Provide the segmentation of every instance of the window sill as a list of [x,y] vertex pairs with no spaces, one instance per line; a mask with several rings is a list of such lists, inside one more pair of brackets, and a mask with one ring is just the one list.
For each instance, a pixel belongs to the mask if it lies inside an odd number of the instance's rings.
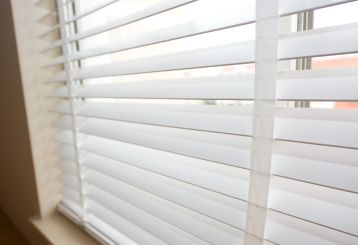
[[37,217],[35,218],[31,218],[30,222],[36,229],[44,238],[48,244],[61,245],[65,244],[78,245],[98,245],[99,243],[87,234],[74,224],[70,222],[67,218],[58,212],[55,212],[54,214],[46,218],[41,219]]

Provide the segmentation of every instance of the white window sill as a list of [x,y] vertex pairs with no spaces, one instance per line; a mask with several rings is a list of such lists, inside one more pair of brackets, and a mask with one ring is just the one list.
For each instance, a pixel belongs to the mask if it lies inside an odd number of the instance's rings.
[[57,245],[69,244],[74,245],[98,245],[99,243],[86,233],[77,226],[70,221],[64,216],[58,212],[55,212],[54,214],[46,218],[41,219],[36,217],[37,218],[31,218],[30,221],[32,224],[39,232],[44,238],[47,243]]

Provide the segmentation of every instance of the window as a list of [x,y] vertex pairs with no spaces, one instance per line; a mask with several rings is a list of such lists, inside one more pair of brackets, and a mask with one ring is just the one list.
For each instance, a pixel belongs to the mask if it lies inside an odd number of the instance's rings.
[[[62,54],[50,64],[65,67],[48,82],[62,84],[51,95],[61,100],[53,110],[61,115],[55,126],[60,129],[56,140],[63,144],[57,152],[62,158],[59,165],[62,170],[63,199],[58,209],[105,243],[115,244],[358,244],[358,238],[358,140],[358,116],[355,105],[358,98],[358,74],[355,62],[358,46],[357,3],[344,1],[262,0],[253,1],[175,0],[67,1],[57,0],[62,39],[51,45],[50,49],[62,49]],[[333,23],[327,23],[327,15],[336,14]],[[348,9],[352,9],[351,14],[342,16]],[[338,58],[339,64],[331,65]]]

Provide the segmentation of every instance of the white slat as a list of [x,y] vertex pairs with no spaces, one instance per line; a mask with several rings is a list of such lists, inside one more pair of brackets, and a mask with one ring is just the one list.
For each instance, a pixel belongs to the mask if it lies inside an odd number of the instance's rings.
[[274,138],[279,139],[294,141],[328,145],[351,148],[358,148],[358,113],[356,110],[342,109],[325,109],[291,108],[289,109],[277,109],[275,123]]
[[279,48],[278,55],[280,59],[289,59],[301,57],[330,55],[352,53],[358,52],[358,23],[354,23],[338,26],[328,27],[324,28],[292,33],[281,36],[279,42]]
[[[204,67],[224,65],[250,63],[254,61],[254,41],[247,41],[245,42],[200,49],[150,57],[145,58],[114,63],[108,65],[104,65],[79,69],[73,71],[73,77],[76,79],[83,79],[96,77],[113,76],[143,73],[164,71],[184,69]],[[232,53],[238,54],[233,57]]]
[[[205,161],[149,149],[119,142],[110,141],[105,139],[88,137],[88,139],[81,145],[81,149],[87,151],[85,162],[92,166],[96,166],[96,162],[107,162],[107,165],[114,165],[117,161],[171,178],[210,190],[243,200],[247,200],[248,192],[248,171],[238,168],[213,163]],[[88,155],[95,152],[96,155]]]
[[136,82],[112,84],[104,84],[88,85],[80,87],[76,92],[76,96],[80,97],[91,98],[144,98],[148,99],[153,98],[157,99],[161,98],[174,99],[237,99],[248,100],[253,99],[253,74],[239,74],[238,75],[224,76],[175,79],[159,80],[152,80],[141,82]]
[[[104,207],[110,210],[114,213],[119,215],[130,222],[135,224],[135,225],[161,239],[164,242],[178,245],[183,244],[197,244],[207,245],[209,244],[177,228],[173,225],[169,223],[165,222],[150,214],[128,203],[93,186],[91,186],[91,189],[88,193],[88,197],[92,200],[98,203]],[[92,202],[89,202],[89,206],[93,206]]]
[[[149,33],[144,34],[123,40],[117,43],[106,45],[91,49],[71,54],[71,60],[83,59],[95,56],[129,49],[143,46],[181,38],[204,33],[219,30],[230,27],[252,23],[255,21],[255,9],[253,5],[252,7],[240,12],[236,10],[231,13],[228,13],[224,16],[212,16],[171,27]],[[285,15],[300,10],[316,8],[339,3],[345,1],[320,1],[322,2],[299,1],[280,1],[280,15]],[[57,61],[61,63],[65,61],[62,57]],[[305,6],[301,4],[303,2],[307,5]],[[290,5],[286,4],[290,2]],[[297,9],[291,7],[293,7],[299,8]],[[53,66],[53,63],[49,64]],[[290,6],[294,4],[294,6]]]
[[77,110],[80,116],[100,118],[137,123],[190,129],[223,133],[246,135],[251,135],[252,120],[251,116],[252,112],[252,107],[232,106],[184,105],[142,104],[95,102],[87,102]]
[[335,69],[303,70],[299,71],[281,72],[276,86],[276,98],[279,100],[309,100],[313,101],[317,100],[330,101],[358,101],[358,95],[358,72],[356,68],[337,68]]
[[[102,176],[97,182],[92,182],[93,186],[102,190],[135,207],[131,212],[134,212],[136,208],[144,211],[185,231],[212,244],[234,244],[240,241],[243,234],[241,230],[237,229],[214,220],[206,216],[197,213],[149,193],[119,181]],[[91,188],[89,191],[89,197],[97,194],[97,191],[92,192]],[[168,240],[168,242],[173,243],[180,242],[176,240]],[[194,238],[199,244],[204,244],[199,240]]]
[[[72,96],[86,98],[131,98],[154,99],[228,99],[253,100],[253,75],[239,74],[241,75],[229,76],[207,77],[177,79],[157,80],[153,81],[151,80],[140,82],[121,83],[99,84],[78,86]],[[68,90],[66,86],[63,86],[56,89],[49,95],[53,97],[68,97]],[[203,86],[205,86],[206,90],[202,90]]]
[[354,192],[358,193],[358,183],[357,179],[358,173],[358,150],[325,146],[283,141],[274,141],[271,170],[272,174],[313,183]]
[[309,0],[279,0],[279,10],[280,14],[284,15],[291,14],[308,10],[311,10],[330,6],[334,5],[341,4],[352,1],[353,0],[317,0],[313,1]]
[[203,132],[192,130],[179,129],[129,123],[98,119],[91,119],[87,118],[85,123],[80,127],[79,132],[120,141],[175,153],[227,164],[240,167],[248,168],[249,159],[250,159],[249,149],[251,142],[251,138],[247,137],[220,134],[216,133]]
[[118,0],[106,0],[95,6],[94,7],[80,13],[66,20],[66,24],[68,24],[74,21],[79,20],[79,19],[91,14],[104,8],[114,3],[120,1]]
[[[164,1],[150,8],[133,14],[114,21],[104,25],[87,31],[76,35],[70,38],[70,41],[75,41],[113,29],[114,29],[139,20],[171,9],[194,1],[184,1]],[[279,0],[279,14],[282,16],[311,9],[315,9],[343,3],[350,1],[348,0],[321,0],[317,1],[303,0]],[[254,8],[249,10],[250,12],[243,13],[244,16],[247,15],[247,18],[239,17],[244,19],[240,24],[251,23],[255,21]],[[78,19],[78,17],[74,17],[74,19]],[[72,22],[71,18],[68,22]],[[103,6],[106,4],[104,2]]]
[[[214,47],[181,52],[170,54],[126,61],[105,65],[74,70],[73,75],[75,79],[83,79],[95,77],[113,76],[173,70],[206,67],[223,65],[249,63],[254,61],[254,41],[244,42]],[[358,26],[356,23],[343,26],[323,28],[316,30],[288,34],[280,38],[278,55],[280,59],[284,59],[300,57],[342,54],[352,52],[358,52],[358,45],[355,41],[358,37]],[[233,57],[232,53],[238,54]],[[338,43],[342,43],[342,45],[335,45]],[[324,45],[320,44],[324,41]]]
[[[89,101],[82,103],[77,108],[77,115],[87,117],[108,119],[118,121],[172,127],[177,128],[192,129],[204,131],[243,135],[246,136],[251,135],[252,127],[251,119],[252,110],[252,106],[232,106],[210,105],[170,105],[160,104],[128,103],[94,102]],[[62,113],[69,113],[69,106],[68,102],[63,102],[55,106],[53,110]]]
[[152,6],[123,17],[113,21],[106,24],[75,35],[69,37],[69,41],[76,41],[106,31],[126,25],[140,20],[169,10],[195,1],[197,0],[166,0]]
[[120,230],[120,231],[116,230],[116,227],[118,230],[118,226],[112,226],[106,223],[102,220],[95,216],[91,214],[86,216],[86,220],[85,229],[91,234],[95,234],[95,237],[99,237],[103,242],[103,240],[109,244],[115,243],[116,242],[120,244],[133,245],[139,245],[135,241],[131,239],[122,233],[124,231]]
[[85,166],[91,169],[91,173],[87,175],[86,179],[91,183],[101,181],[103,175],[107,175],[107,178],[114,178],[143,190],[200,213],[238,228],[244,229],[245,223],[245,219],[246,203],[240,200],[228,197],[224,195],[201,188],[186,182],[179,181],[155,173],[131,166],[118,161],[112,161],[104,158],[100,163],[98,162],[89,160],[84,162]]
[[281,244],[300,245],[304,244],[327,245],[343,244],[346,245],[356,245],[358,241],[357,237],[332,229],[319,225],[300,219],[277,212],[269,210],[267,217],[265,232],[265,238],[277,244]]
[[[166,243],[137,226],[132,223],[128,220],[123,218],[117,213],[110,210],[106,207],[99,204],[91,200],[88,200],[88,212],[92,214],[96,217],[115,229],[117,233],[121,233],[128,237],[135,242],[139,244],[158,245],[165,245]],[[106,233],[107,235],[107,230]]]
[[[181,38],[204,33],[223,29],[235,26],[253,23],[255,19],[255,7],[253,6],[242,11],[238,10],[228,13],[224,16],[212,16],[182,24],[177,26],[167,28],[157,31],[136,36],[116,43],[103,46],[92,49],[74,53],[70,58],[74,60],[92,57],[95,56],[129,49],[143,46]],[[319,2],[305,1],[296,1],[280,1],[280,15],[284,15],[302,10],[316,8],[339,3],[345,1],[329,1],[331,2],[323,1]],[[302,5],[302,2],[306,3],[306,6]],[[290,5],[295,3],[294,7]]]
[[243,10],[237,10],[227,13],[224,15],[219,15],[207,17],[175,26],[170,27],[156,31],[142,34],[135,36],[110,44],[101,46],[91,49],[73,53],[71,56],[71,60],[75,60],[87,58],[104,54],[126,50],[154,44],[177,39],[191,36],[233,27],[236,26],[248,24],[253,22],[255,14],[253,7]]
[[[235,167],[227,166],[202,160],[178,155],[120,142],[94,136],[86,135],[81,143],[80,149],[86,152],[80,151],[80,156],[86,156],[85,164],[99,171],[106,172],[107,176],[112,174],[96,164],[96,162],[101,161],[105,165],[111,166],[125,163],[131,166],[122,166],[123,169],[130,169],[127,171],[134,171],[132,166],[187,183],[243,200],[247,200],[248,192],[247,184],[248,178],[248,171]],[[59,149],[60,156],[70,160],[73,156],[72,150],[70,146],[64,146]],[[61,138],[69,138],[72,136],[67,132],[60,132]],[[99,154],[90,157],[89,153]],[[91,160],[92,158],[99,159],[99,160]],[[116,149],[124,149],[119,151]],[[136,184],[132,182],[129,184]],[[115,171],[115,168],[111,170]]]
[[271,177],[271,181],[268,205],[269,208],[290,215],[315,223],[357,236],[358,235],[358,231],[356,227],[358,227],[358,200],[355,193],[346,192],[302,182],[279,177]]

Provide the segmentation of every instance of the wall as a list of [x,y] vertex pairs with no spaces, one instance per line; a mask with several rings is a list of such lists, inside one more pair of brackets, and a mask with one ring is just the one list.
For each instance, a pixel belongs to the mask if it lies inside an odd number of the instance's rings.
[[[52,126],[57,117],[55,113],[49,113],[51,109],[58,101],[48,97],[51,91],[61,85],[45,83],[48,79],[64,67],[59,66],[55,67],[43,67],[60,53],[59,49],[47,52],[41,52],[60,36],[57,31],[48,32],[57,22],[55,0],[1,0],[0,5],[0,20],[1,30],[5,33],[0,40],[1,60],[0,72],[3,85],[0,90],[1,112],[0,128],[1,132],[1,145],[5,144],[0,151],[0,204],[16,226],[20,229],[31,243],[35,245],[49,244],[60,245],[66,244],[89,245],[99,244],[55,210],[60,199],[59,190],[61,184],[57,178],[60,174],[57,164],[58,157],[55,153],[58,145],[53,139],[58,131]],[[11,190],[8,186],[14,186]]]
[[28,219],[32,216],[36,215],[39,211],[33,165],[25,110],[24,97],[22,91],[22,86],[18,60],[14,29],[11,11],[10,1],[2,0],[0,3],[0,29],[2,33],[0,40],[0,116],[0,206],[13,222],[29,240],[35,240],[33,230]]
[[45,65],[60,53],[60,49],[49,52],[41,52],[54,41],[58,39],[60,35],[55,31],[42,36],[42,34],[49,30],[53,25],[57,24],[57,17],[53,13],[55,6],[53,0],[11,0],[15,32],[22,84],[27,117],[33,162],[38,196],[39,210],[39,214],[42,218],[53,213],[60,199],[58,192],[60,186],[60,182],[56,180],[60,172],[56,165],[58,158],[55,153],[58,144],[53,139],[58,131],[52,126],[57,117],[54,113],[49,112],[58,101],[55,99],[51,99],[47,96],[59,85],[46,83],[47,80],[63,67],[45,67]]

